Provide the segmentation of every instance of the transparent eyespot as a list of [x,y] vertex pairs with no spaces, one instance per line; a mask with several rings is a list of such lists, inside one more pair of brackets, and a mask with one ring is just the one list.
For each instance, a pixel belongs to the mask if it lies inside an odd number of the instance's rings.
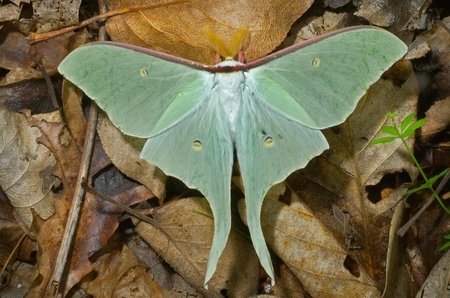
[[192,149],[195,151],[201,151],[203,148],[203,146],[200,140],[195,140],[192,144]]
[[316,58],[315,57],[312,61],[312,66],[315,67],[319,67],[320,63],[320,59]]
[[271,148],[275,146],[275,141],[272,137],[268,136],[267,135],[264,139],[264,146],[267,148]]

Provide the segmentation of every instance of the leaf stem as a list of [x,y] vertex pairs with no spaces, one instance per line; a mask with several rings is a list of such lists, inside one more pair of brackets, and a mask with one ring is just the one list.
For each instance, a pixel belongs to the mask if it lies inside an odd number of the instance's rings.
[[403,136],[403,130],[401,133],[398,129],[397,125],[394,120],[392,116],[391,118],[392,122],[397,134],[397,136],[401,141],[404,146],[408,152],[413,161],[420,173],[425,182],[425,186],[429,189],[430,189],[436,199],[443,209],[449,214],[450,214],[450,210],[447,208],[438,195],[423,170],[410,148],[406,142]]

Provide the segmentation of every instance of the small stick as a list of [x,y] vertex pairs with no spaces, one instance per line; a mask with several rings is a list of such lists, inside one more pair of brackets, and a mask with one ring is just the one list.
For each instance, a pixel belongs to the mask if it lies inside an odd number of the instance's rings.
[[[403,237],[407,231],[411,226],[417,219],[431,204],[434,200],[435,196],[432,194],[428,200],[416,214],[403,226],[399,229],[398,229],[396,233],[401,237]],[[449,179],[450,177],[450,171],[448,171],[445,175],[436,189],[436,193],[440,193],[442,189]]]
[[141,6],[134,6],[114,11],[107,12],[91,18],[82,22],[77,25],[67,27],[57,30],[49,32],[43,33],[37,33],[31,32],[27,38],[30,44],[33,44],[42,41],[47,40],[66,33],[83,27],[100,20],[106,18],[123,14],[162,7],[177,4],[190,2],[190,0],[174,0],[168,2],[149,5]]
[[86,137],[81,159],[82,163],[81,163],[75,189],[74,196],[68,217],[58,256],[55,262],[55,269],[52,275],[47,292],[48,296],[53,296],[57,294],[65,266],[77,225],[84,195],[84,189],[81,185],[82,181],[88,176],[90,163],[94,144],[94,139],[96,130],[98,111],[97,105],[91,101],[91,105]]
[[[81,162],[79,173],[77,178],[76,187],[70,211],[68,216],[64,234],[61,242],[61,246],[55,263],[55,267],[49,283],[47,287],[47,296],[52,297],[58,294],[58,290],[61,282],[62,277],[76,229],[83,200],[84,194],[84,188],[82,187],[82,183],[88,177],[90,164],[92,156],[98,117],[98,106],[91,100],[89,118],[84,146],[82,153]],[[99,32],[99,38],[106,40],[106,33],[103,27]],[[106,5],[101,5],[102,12],[106,10]]]

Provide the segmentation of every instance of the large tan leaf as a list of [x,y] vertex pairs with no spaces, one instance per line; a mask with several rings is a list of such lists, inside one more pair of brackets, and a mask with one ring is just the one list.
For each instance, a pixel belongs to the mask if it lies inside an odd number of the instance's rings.
[[231,297],[247,297],[256,293],[258,281],[259,264],[257,256],[252,247],[251,242],[238,233],[231,231],[226,247],[219,260],[217,269],[213,277],[208,283],[208,292],[203,286],[214,230],[213,220],[193,211],[198,211],[207,214],[212,214],[208,203],[205,198],[189,198],[170,202],[152,214],[161,227],[172,239],[169,239],[154,226],[142,222],[135,228],[138,232],[151,246],[159,254],[190,284],[207,297],[222,297],[221,291],[226,289]]
[[[408,186],[404,181],[416,179],[417,171],[400,141],[374,146],[369,146],[370,141],[383,135],[380,131],[381,127],[387,123],[386,112],[391,111],[397,113],[400,119],[416,111],[418,88],[409,63],[399,64],[392,71],[403,84],[399,86],[389,79],[381,79],[370,88],[367,95],[346,122],[334,129],[329,129],[324,132],[330,144],[330,150],[312,160],[304,171],[298,172],[302,177],[291,182],[297,184],[301,196],[326,226],[335,233],[336,237],[344,239],[332,214],[331,203],[351,216],[351,225],[353,229],[353,245],[363,246],[362,250],[353,251],[352,256],[360,262],[368,271],[372,278],[378,281],[380,290],[384,287],[385,264],[389,239],[390,222],[395,208]],[[399,184],[384,185],[382,178],[388,175],[397,175]],[[407,141],[412,148],[413,137]]]
[[129,177],[141,183],[151,190],[155,196],[159,198],[161,203],[164,198],[165,194],[165,188],[166,176],[160,169],[140,158],[140,153],[145,142],[145,140],[125,135],[117,128],[116,128],[102,112],[99,117],[99,122],[97,128],[104,150],[115,166],[122,172]]
[[[290,206],[278,201],[279,197],[285,193],[285,184],[279,184],[271,188],[264,202],[262,209],[262,226],[265,238],[270,247],[285,263],[301,282],[308,293],[313,297],[347,297],[355,293],[363,297],[376,297],[381,295],[375,284],[363,267],[349,257],[347,250],[321,222],[314,215],[304,202],[294,193],[290,192]],[[244,200],[240,200],[240,215],[246,220]]]
[[[286,36],[293,22],[301,16],[312,4],[312,0],[301,1],[297,0],[233,1],[192,0],[194,1],[119,16],[109,19],[107,23],[107,30],[113,40],[133,44],[208,64],[215,64],[215,54],[208,45],[204,29],[211,30],[223,38],[226,43],[235,31],[244,26],[248,27],[250,35],[244,47],[244,55],[248,61],[261,57],[274,50]],[[131,6],[155,3],[157,1],[137,1],[110,1],[110,9],[116,9]]]
[[[31,127],[23,115],[2,109],[0,113],[0,186],[8,197],[22,223],[29,229],[32,221],[32,209],[45,220],[55,212],[52,205],[54,199],[54,195],[51,189],[57,182],[56,177],[52,176],[52,168],[56,162],[54,156],[50,150],[41,144],[37,144],[37,138],[41,136],[39,129]],[[47,115],[48,119],[57,114],[53,114]]]

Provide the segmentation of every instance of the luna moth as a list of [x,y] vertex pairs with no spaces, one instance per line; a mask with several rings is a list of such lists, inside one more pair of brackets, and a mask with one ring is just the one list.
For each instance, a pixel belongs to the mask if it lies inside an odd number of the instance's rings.
[[180,179],[188,186],[200,190],[209,201],[214,218],[214,235],[205,278],[205,287],[215,271],[218,260],[225,246],[231,225],[230,190],[234,151],[239,163],[245,191],[247,219],[252,242],[262,265],[274,282],[274,273],[270,257],[261,228],[260,217],[262,202],[269,188],[276,183],[283,181],[290,173],[305,166],[310,160],[328,148],[328,144],[320,130],[342,123],[355,108],[358,101],[382,73],[406,53],[406,45],[391,33],[375,27],[359,26],[336,31],[287,48],[258,60],[247,63],[238,62],[229,58],[213,66],[206,65],[136,46],[110,42],[96,42],[80,47],[67,56],[57,69],[69,80],[79,87],[105,111],[114,125],[127,135],[148,139],[141,153],[141,158],[159,167],[167,174]]

